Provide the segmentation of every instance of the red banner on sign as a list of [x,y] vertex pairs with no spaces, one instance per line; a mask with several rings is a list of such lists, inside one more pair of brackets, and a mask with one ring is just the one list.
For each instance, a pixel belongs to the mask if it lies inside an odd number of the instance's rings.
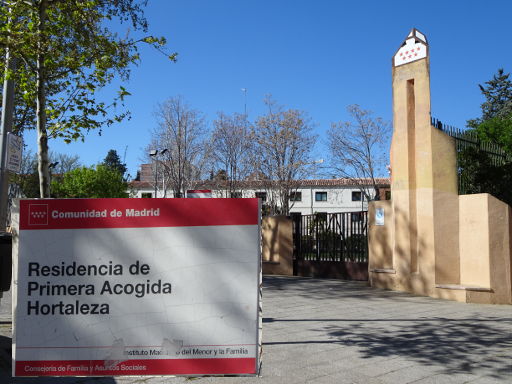
[[102,360],[37,361],[17,361],[15,367],[15,376],[107,376],[130,375],[189,375],[242,374],[256,374],[256,358],[220,358],[212,359],[206,358],[204,359],[147,359],[129,360],[121,362],[110,362]]
[[64,199],[20,200],[20,230],[60,229],[119,228],[202,226],[237,225],[259,225],[259,203],[257,199],[132,199]]

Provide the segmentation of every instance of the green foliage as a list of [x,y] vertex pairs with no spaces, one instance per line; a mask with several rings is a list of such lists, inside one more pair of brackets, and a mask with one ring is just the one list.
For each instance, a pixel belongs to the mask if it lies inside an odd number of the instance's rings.
[[86,167],[78,168],[65,174],[60,181],[52,181],[52,197],[65,198],[111,198],[128,197],[127,188],[127,183],[123,180],[122,175],[118,172],[102,165],[94,167]]
[[97,92],[110,83],[117,74],[124,80],[128,79],[131,65],[139,60],[138,47],[139,43],[147,43],[161,50],[164,39],[143,37],[121,37],[107,28],[108,22],[116,19],[124,22],[129,21],[133,30],[147,32],[147,22],[143,14],[143,4],[135,0],[122,0],[108,1],[94,0],[78,2],[72,1],[57,2],[41,0],[39,1],[21,1],[13,2],[0,10],[0,45],[8,47],[12,56],[18,58],[18,68],[15,73],[7,74],[14,77],[18,94],[21,94],[26,106],[34,110],[37,93],[37,63],[41,56],[44,67],[43,82],[45,87],[47,127],[50,137],[61,137],[66,141],[83,139],[86,132],[121,120],[128,116],[126,112],[115,112],[114,108],[130,93],[121,85],[116,97],[110,102],[97,100]]
[[508,153],[512,155],[512,113],[508,116],[496,116],[490,119],[484,121],[475,128],[479,139],[483,142],[495,143]]
[[512,115],[512,81],[509,79],[510,73],[505,74],[503,69],[499,69],[492,79],[486,82],[485,85],[478,85],[481,91],[486,100],[481,106],[482,112],[482,117],[468,121],[468,126],[471,128],[476,128],[482,123],[496,117],[502,118]]
[[352,261],[368,261],[368,243],[367,236],[362,234],[353,234],[349,237],[343,241],[343,251],[346,259]]
[[121,174],[123,178],[124,178],[127,168],[125,163],[122,163],[120,158],[118,155],[116,150],[110,149],[102,164],[103,165],[110,169],[115,171]]
[[[19,88],[15,88],[14,95],[14,104],[12,132],[17,135],[22,135],[25,130],[33,129],[36,125],[35,100],[27,99],[27,95],[22,94]],[[3,71],[5,70],[3,62],[0,65],[0,94],[3,94],[3,87],[4,83],[3,81]],[[18,70],[15,76],[19,76],[24,72]],[[0,102],[0,113],[2,109],[2,106]],[[2,55],[3,51],[0,51],[0,55]]]
[[15,185],[19,193],[20,197],[31,198],[35,198],[39,197],[39,179],[37,171],[37,166],[35,165],[30,173],[26,174],[11,174],[9,177],[9,183]]
[[476,147],[470,146],[465,149],[458,154],[459,169],[461,181],[464,185],[464,193],[468,194],[481,193],[489,193],[508,204],[512,206],[512,162],[501,161],[498,165],[489,154]]
[[314,215],[310,221],[308,227],[308,233],[317,233],[315,232],[322,233],[328,231],[327,226],[327,214],[325,213],[315,212]]
[[509,78],[510,74],[504,73],[503,69],[499,69],[492,79],[479,86],[486,101],[481,105],[482,117],[468,121],[468,125],[471,129],[466,132],[470,144],[464,146],[458,153],[459,190],[463,193],[489,193],[512,206],[512,164],[510,160],[512,156],[512,82]]
[[[41,197],[47,196],[49,175],[47,154],[48,150],[47,138],[61,138],[66,142],[84,139],[87,132],[97,130],[101,135],[101,129],[129,117],[129,112],[122,109],[124,98],[130,94],[122,85],[114,97],[102,101],[98,92],[118,78],[123,82],[129,79],[131,66],[140,62],[139,47],[143,44],[150,45],[174,61],[177,55],[164,52],[165,38],[146,36],[148,25],[143,13],[147,0],[97,0],[75,1],[27,0],[23,1],[7,1],[0,8],[0,48],[7,48],[11,56],[17,59],[17,70],[5,73],[4,66],[0,66],[0,76],[15,79],[17,104],[15,125],[17,131],[36,125],[38,132],[38,150],[40,167]],[[120,27],[127,26],[120,34],[111,31]]]

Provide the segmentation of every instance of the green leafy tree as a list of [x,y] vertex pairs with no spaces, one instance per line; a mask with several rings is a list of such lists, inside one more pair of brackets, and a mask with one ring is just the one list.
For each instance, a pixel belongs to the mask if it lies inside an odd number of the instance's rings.
[[512,112],[510,115],[506,117],[496,116],[490,119],[484,121],[476,127],[476,131],[480,140],[486,143],[493,143],[499,146],[509,154],[512,155]]
[[127,184],[120,173],[103,165],[99,165],[95,167],[81,167],[65,174],[60,181],[52,181],[52,197],[65,198],[111,198],[128,197],[127,188]]
[[[25,130],[33,129],[36,125],[35,106],[35,100],[29,100],[25,99],[23,94],[19,88],[15,88],[13,105],[14,109],[13,114],[13,121],[12,132],[17,135],[21,136]],[[0,94],[3,94],[4,76],[4,71],[3,64],[0,64]],[[18,77],[21,72],[19,67],[13,77]],[[0,102],[0,113],[2,109],[2,106]]]
[[458,163],[462,172],[461,176],[465,186],[465,193],[469,194],[478,193],[488,193],[512,206],[512,162],[508,162],[504,161],[500,164],[496,164],[488,153],[476,147],[468,147],[459,154]]
[[476,131],[479,139],[483,142],[496,144],[512,155],[512,82],[510,79],[510,73],[504,73],[504,69],[499,69],[492,79],[486,82],[485,85],[479,85],[480,90],[485,98],[485,102],[481,104],[482,116],[468,121],[468,127]]
[[118,155],[116,150],[110,149],[102,164],[103,165],[112,170],[119,172],[123,177],[124,179],[127,169],[126,164],[122,162],[121,161],[120,157]]
[[482,93],[485,98],[485,102],[481,105],[482,115],[480,118],[469,120],[467,125],[471,128],[477,129],[480,124],[489,120],[496,118],[509,118],[512,114],[512,82],[509,78],[511,74],[505,73],[503,69],[498,69],[498,71],[491,80],[487,81],[484,85],[479,84],[479,87]]
[[[477,146],[471,146],[458,153],[458,163],[461,183],[463,183],[465,193],[489,193],[507,203],[512,205],[512,194],[510,186],[512,185],[512,82],[509,78],[510,74],[504,73],[503,69],[499,69],[492,79],[479,86],[485,101],[481,106],[483,116],[468,121],[469,130],[465,135],[481,143]],[[489,150],[496,153],[490,155]]]
[[[138,47],[144,42],[162,51],[166,40],[147,35],[148,25],[143,13],[147,0],[89,0],[85,1],[71,0],[67,1],[49,0],[25,0],[21,1],[6,1],[4,6],[0,7],[0,47],[9,51],[9,56],[18,59],[17,71],[6,71],[2,68],[2,75],[14,78],[19,93],[29,109],[35,110],[34,114],[38,136],[38,169],[41,197],[49,197],[49,173],[48,138],[60,137],[67,142],[83,139],[88,130],[98,130],[124,119],[129,113],[116,109],[129,93],[122,85],[113,100],[99,100],[97,92],[119,77],[123,82],[129,78],[131,65],[139,61]],[[117,34],[108,27],[117,22],[116,29],[121,23],[129,24],[131,33]],[[175,53],[169,58],[175,61]]]

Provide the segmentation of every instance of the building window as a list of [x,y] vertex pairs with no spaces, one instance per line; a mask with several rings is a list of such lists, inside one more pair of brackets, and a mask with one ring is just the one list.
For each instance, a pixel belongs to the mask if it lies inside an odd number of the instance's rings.
[[238,191],[239,192],[231,192],[230,197],[233,198],[242,198],[242,192]]
[[327,201],[327,192],[315,192],[315,201]]
[[147,193],[149,192],[145,192],[141,193],[141,198],[152,198],[152,194],[151,192]]
[[291,192],[290,195],[290,201],[298,202],[302,201],[302,193],[300,192]]
[[259,198],[263,201],[261,202],[265,202],[267,198],[267,193],[265,192],[255,192],[255,197],[257,198]]
[[362,193],[359,191],[353,191],[352,194],[352,201],[361,201],[362,199]]
[[390,190],[386,190],[385,193],[385,200],[391,200],[391,192]]

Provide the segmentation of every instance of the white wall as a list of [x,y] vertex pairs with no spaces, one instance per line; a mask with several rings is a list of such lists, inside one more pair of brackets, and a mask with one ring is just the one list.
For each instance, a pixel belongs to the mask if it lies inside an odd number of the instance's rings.
[[[299,212],[302,214],[310,214],[318,212],[334,213],[360,211],[362,206],[361,201],[352,201],[352,191],[360,191],[356,186],[321,187],[317,186],[315,187],[298,189],[298,192],[302,192],[302,200],[295,202],[290,210],[292,212]],[[316,192],[327,192],[327,201],[315,201]],[[367,202],[363,201],[363,209],[367,210]]]
[[[368,205],[366,200],[362,201],[352,201],[352,192],[357,192],[361,190],[356,186],[323,186],[325,187],[317,186],[313,187],[303,187],[296,191],[302,193],[302,201],[290,202],[291,207],[290,212],[299,212],[302,214],[311,214],[317,212],[333,213],[348,212],[367,210]],[[150,193],[154,194],[154,189],[148,188],[134,191],[133,196],[138,198],[142,197],[142,193]],[[315,196],[316,192],[327,192],[327,201],[316,201]],[[243,198],[251,198],[255,197],[255,192],[264,190],[243,190]],[[225,192],[221,191],[212,191],[212,196],[216,198],[225,197]],[[157,197],[163,197],[163,191],[159,189]],[[172,191],[168,191],[166,197],[173,197]]]

